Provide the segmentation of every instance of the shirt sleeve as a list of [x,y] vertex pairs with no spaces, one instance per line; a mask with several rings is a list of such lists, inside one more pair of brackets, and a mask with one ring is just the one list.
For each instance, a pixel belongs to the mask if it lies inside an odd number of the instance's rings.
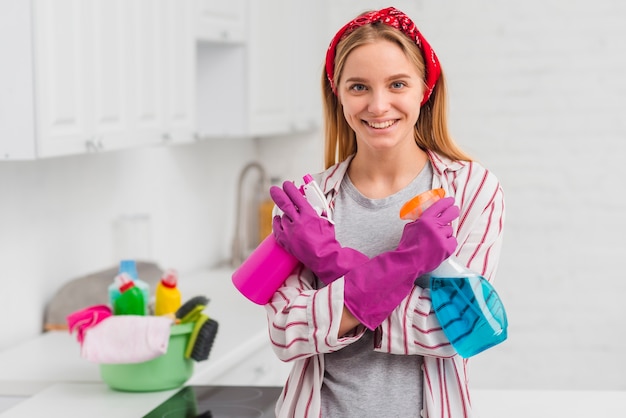
[[339,328],[344,305],[343,301],[344,279],[340,278],[329,285],[316,290],[313,285],[315,278],[310,270],[303,268],[290,276],[274,295],[272,299],[265,307],[268,318],[269,334],[273,349],[279,359],[285,362],[308,357],[319,354],[336,351],[360,338],[365,332],[365,327],[359,327],[359,332],[338,338]]

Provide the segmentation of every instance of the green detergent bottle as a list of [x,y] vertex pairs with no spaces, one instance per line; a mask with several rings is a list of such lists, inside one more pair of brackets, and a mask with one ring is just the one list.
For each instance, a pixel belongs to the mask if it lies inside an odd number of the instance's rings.
[[[150,305],[150,292],[149,285],[138,277],[136,263],[134,260],[127,259],[121,260],[119,264],[118,275],[125,273],[131,278],[137,288],[138,287],[141,291],[144,298],[144,304],[147,309]],[[114,280],[108,289],[109,300],[111,307],[113,307],[116,299],[120,296],[119,285]]]
[[120,284],[118,287],[120,294],[114,301],[113,306],[113,311],[114,315],[146,315],[146,307],[142,291],[137,287],[132,279],[125,272],[116,277],[116,283]]

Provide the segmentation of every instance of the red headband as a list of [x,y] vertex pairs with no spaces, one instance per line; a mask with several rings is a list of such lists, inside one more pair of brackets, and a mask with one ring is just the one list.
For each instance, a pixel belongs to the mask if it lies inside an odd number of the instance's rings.
[[337,45],[342,38],[357,28],[369,24],[373,24],[379,22],[395,28],[399,30],[415,42],[420,49],[424,58],[425,64],[425,78],[426,90],[421,105],[422,106],[427,102],[441,73],[440,65],[437,57],[428,43],[421,34],[412,20],[402,12],[392,7],[367,13],[360,16],[349,22],[339,30],[332,40],[326,54],[326,73],[332,89],[336,96],[337,93],[337,87],[334,80],[334,64]]

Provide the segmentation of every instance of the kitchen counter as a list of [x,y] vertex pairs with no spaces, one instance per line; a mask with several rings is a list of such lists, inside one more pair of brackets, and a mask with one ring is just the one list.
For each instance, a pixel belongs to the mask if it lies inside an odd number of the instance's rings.
[[138,393],[121,392],[112,390],[106,385],[102,383],[69,383],[52,385],[6,411],[0,414],[1,418],[52,417],[75,417],[108,418],[112,417],[121,418],[141,418],[180,389],[156,392]]
[[[472,395],[476,416],[482,418],[558,418],[562,417],[573,418],[593,417],[616,418],[626,416],[626,392],[612,391],[564,391],[504,390],[473,390]],[[58,384],[47,388],[31,398],[0,415],[3,418],[18,418],[42,416],[55,416],[105,418],[137,418],[147,414],[178,390],[136,394],[113,391],[100,382],[90,384]]]
[[561,390],[473,390],[471,394],[475,412],[477,417],[482,418],[586,418],[592,417],[613,418],[626,417],[626,391]]
[[[204,313],[219,322],[219,329],[208,360],[194,364],[194,372],[187,384],[223,384],[229,371],[251,356],[270,347],[267,332],[266,318],[264,308],[249,301],[234,288],[231,281],[232,269],[202,271],[192,275],[181,275],[179,286],[184,300],[197,295],[206,295],[210,301]],[[59,383],[101,383],[99,366],[80,358],[80,346],[75,336],[63,331],[52,331],[0,352],[0,397],[4,397],[10,405],[21,397],[29,397],[41,393],[46,394],[45,390]],[[266,370],[275,371],[268,383],[283,384],[289,366],[268,355]]]

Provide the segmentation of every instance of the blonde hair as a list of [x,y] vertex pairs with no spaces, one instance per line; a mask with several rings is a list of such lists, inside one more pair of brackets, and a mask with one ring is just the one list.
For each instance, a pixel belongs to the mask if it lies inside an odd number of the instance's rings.
[[[415,127],[415,141],[420,148],[436,152],[453,160],[460,160],[471,161],[470,157],[458,147],[452,138],[448,129],[447,114],[447,95],[443,70],[429,99],[421,108],[419,117]],[[337,163],[343,161],[349,156],[357,151],[356,135],[345,119],[338,98],[334,93],[325,70],[322,74],[322,92],[325,138],[325,167],[328,168]],[[411,39],[395,28],[379,23],[368,24],[355,29],[339,42],[336,49],[334,75],[336,85],[339,85],[346,59],[352,51],[360,46],[380,40],[386,40],[396,43],[403,51],[409,60],[415,64],[420,74],[425,75],[425,68],[424,59],[420,49]]]

